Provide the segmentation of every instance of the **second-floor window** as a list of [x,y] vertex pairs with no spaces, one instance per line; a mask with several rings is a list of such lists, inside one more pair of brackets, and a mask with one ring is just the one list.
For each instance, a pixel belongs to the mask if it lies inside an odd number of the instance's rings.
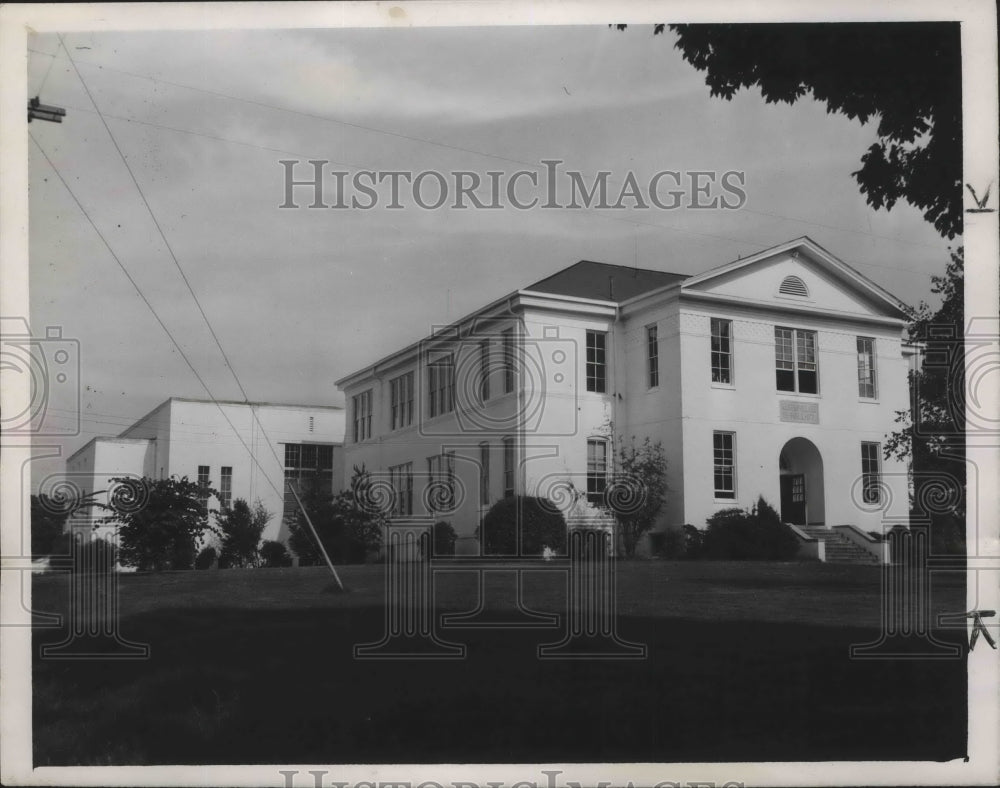
[[391,429],[395,430],[412,425],[414,392],[414,374],[410,372],[390,380],[390,412]]
[[818,370],[815,331],[775,327],[776,387],[780,391],[806,393],[813,394],[818,393]]
[[334,453],[332,445],[287,443],[284,447],[284,473],[285,485],[284,489],[283,516],[286,520],[292,516],[299,514],[299,507],[288,487],[291,483],[303,500],[312,493],[322,496],[331,495],[333,486],[333,461]]
[[587,499],[589,503],[596,505],[603,505],[608,477],[608,442],[603,439],[588,439],[587,444]]
[[371,437],[372,433],[371,429],[372,421],[372,393],[370,389],[353,397],[352,402],[353,408],[353,436],[354,442],[359,442]]
[[513,328],[507,328],[502,331],[503,370],[504,388],[504,394],[514,392],[515,384],[515,374],[516,364],[514,334]]
[[718,318],[712,318],[710,327],[711,333],[711,379],[713,383],[732,384],[733,380],[732,369],[732,321]]
[[659,363],[658,340],[658,329],[656,325],[652,325],[646,327],[647,337],[647,383],[649,388],[653,388],[659,386]]
[[226,509],[230,508],[232,501],[232,482],[233,470],[231,466],[222,466],[220,470],[220,483],[219,498],[221,506]]
[[598,331],[587,331],[586,336],[586,390],[590,392],[605,393],[607,388],[606,351],[607,333]]
[[480,344],[480,365],[479,392],[481,401],[485,403],[490,399],[490,344],[489,340],[483,340]]
[[875,356],[875,342],[874,338],[858,336],[856,341],[857,345],[858,371],[858,388],[859,397],[872,399],[876,399],[877,393]]
[[428,364],[428,391],[429,401],[428,412],[429,418],[452,412],[454,408],[455,380],[453,355],[448,354]]

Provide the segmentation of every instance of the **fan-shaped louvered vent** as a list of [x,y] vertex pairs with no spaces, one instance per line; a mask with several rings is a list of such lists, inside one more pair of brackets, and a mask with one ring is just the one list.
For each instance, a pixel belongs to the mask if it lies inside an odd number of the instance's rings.
[[788,295],[802,297],[808,297],[809,294],[808,289],[802,279],[793,275],[789,275],[783,280],[779,289],[779,293],[783,295]]

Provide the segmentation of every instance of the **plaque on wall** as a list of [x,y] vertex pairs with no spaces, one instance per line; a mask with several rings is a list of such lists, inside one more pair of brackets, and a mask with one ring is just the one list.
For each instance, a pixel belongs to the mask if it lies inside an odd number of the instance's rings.
[[817,424],[819,423],[819,412],[818,403],[814,402],[805,402],[785,400],[779,400],[779,417],[781,422],[787,422]]

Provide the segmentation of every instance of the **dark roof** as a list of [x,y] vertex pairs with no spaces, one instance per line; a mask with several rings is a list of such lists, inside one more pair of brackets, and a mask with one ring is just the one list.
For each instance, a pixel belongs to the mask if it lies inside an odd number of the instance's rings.
[[636,296],[687,279],[688,275],[583,260],[533,284],[525,290],[536,291],[585,298],[621,302]]

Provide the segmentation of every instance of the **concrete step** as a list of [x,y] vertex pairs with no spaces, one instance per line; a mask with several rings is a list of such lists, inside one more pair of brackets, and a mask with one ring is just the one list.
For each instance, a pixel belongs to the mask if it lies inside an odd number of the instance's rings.
[[808,526],[801,529],[813,538],[823,540],[825,544],[825,557],[827,563],[848,564],[879,564],[878,559],[866,550],[835,530],[814,526]]

